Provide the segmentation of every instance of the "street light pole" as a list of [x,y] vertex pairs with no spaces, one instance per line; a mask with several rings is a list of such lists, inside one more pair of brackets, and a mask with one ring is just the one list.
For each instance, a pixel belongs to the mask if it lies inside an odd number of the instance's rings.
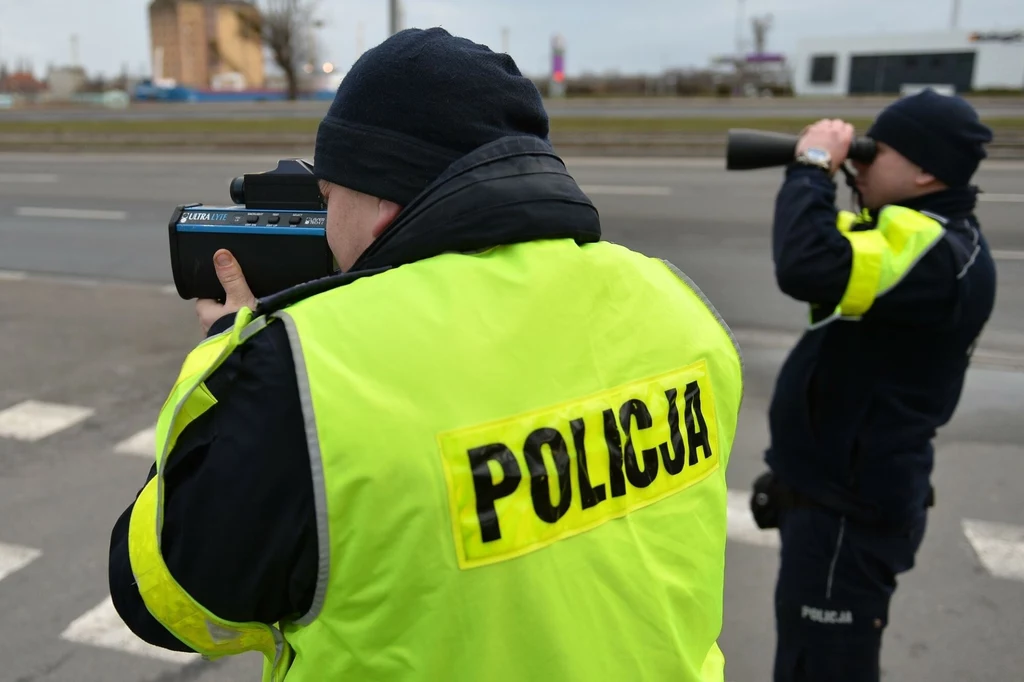
[[393,35],[400,31],[399,23],[400,15],[400,8],[399,6],[400,0],[389,0],[390,24],[390,34]]
[[960,10],[960,0],[953,0],[951,22],[951,29],[955,31],[958,27],[958,23]]

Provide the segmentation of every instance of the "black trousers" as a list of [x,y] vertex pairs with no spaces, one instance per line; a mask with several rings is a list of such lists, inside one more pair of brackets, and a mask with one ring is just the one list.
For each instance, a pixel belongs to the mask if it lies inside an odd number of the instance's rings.
[[890,602],[896,588],[896,576],[912,568],[925,531],[926,511],[908,529],[897,532],[885,532],[860,526],[827,510],[800,507],[784,511],[780,517],[781,561],[775,595],[777,640],[773,682],[877,682],[880,678],[880,656],[883,632],[888,623]]

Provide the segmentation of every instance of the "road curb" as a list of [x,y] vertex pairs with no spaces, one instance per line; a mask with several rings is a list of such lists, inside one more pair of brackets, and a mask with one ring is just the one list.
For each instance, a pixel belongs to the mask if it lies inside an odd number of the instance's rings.
[[[110,152],[123,151],[153,153],[239,152],[276,153],[299,156],[312,154],[316,136],[306,133],[283,133],[271,135],[264,133],[79,133],[43,132],[39,133],[0,133],[0,150],[24,152]],[[563,156],[677,158],[724,157],[726,149],[726,133],[641,131],[637,132],[563,132],[553,131],[551,140],[556,152]],[[987,147],[990,159],[1024,160],[1024,130],[996,130],[996,139]],[[751,125],[756,127],[757,120],[752,120]]]

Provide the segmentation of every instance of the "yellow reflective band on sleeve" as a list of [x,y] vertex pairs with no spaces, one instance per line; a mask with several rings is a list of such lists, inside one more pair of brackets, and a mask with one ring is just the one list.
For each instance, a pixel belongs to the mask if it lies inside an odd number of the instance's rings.
[[243,340],[254,333],[245,331],[254,327],[261,329],[266,325],[263,318],[253,323],[251,310],[244,308],[237,313],[233,327],[200,343],[187,357],[158,417],[156,428],[156,448],[157,468],[161,471],[166,453],[171,451],[184,428],[216,404],[216,400],[203,383]]
[[450,510],[459,566],[469,569],[515,558],[600,526],[680,492],[709,477],[722,463],[712,378],[704,360],[666,374],[510,418],[441,434],[438,439],[448,485]]
[[134,504],[129,524],[129,559],[139,592],[150,613],[176,637],[195,651],[211,659],[254,651],[265,655],[263,682],[282,682],[290,664],[292,653],[279,630],[263,623],[235,623],[218,617],[193,599],[174,579],[162,558],[160,537],[162,529],[164,496],[163,481],[164,463],[179,435],[189,423],[216,404],[216,400],[203,383],[240,344],[266,327],[267,322],[263,317],[253,321],[251,311],[244,308],[237,314],[233,328],[203,341],[186,358],[173,387],[159,415],[156,433],[157,474],[145,487]]
[[888,206],[881,212],[876,228],[854,232],[851,227],[859,221],[850,219],[848,212],[841,212],[836,227],[851,242],[853,259],[850,276],[845,293],[838,307],[842,316],[859,317],[869,310],[877,298],[895,287],[917,263],[944,235],[945,229],[939,222],[919,212],[902,207]]
[[861,316],[870,308],[877,296],[885,254],[886,244],[884,238],[876,229],[862,231],[848,232],[844,235],[852,244],[852,262],[851,271],[846,290],[839,304],[841,314],[849,316]]
[[158,476],[149,481],[134,505],[129,528],[129,554],[133,572],[142,598],[152,615],[176,637],[197,652],[211,658],[257,651],[276,663],[284,654],[285,644],[282,636],[268,625],[257,623],[237,624],[219,618],[194,601],[173,578],[162,559],[159,547],[159,533],[157,525],[157,508],[162,502],[158,493]]
[[861,220],[860,216],[849,211],[839,211],[837,217],[837,227],[839,231],[844,233],[848,232],[857,224],[862,221]]

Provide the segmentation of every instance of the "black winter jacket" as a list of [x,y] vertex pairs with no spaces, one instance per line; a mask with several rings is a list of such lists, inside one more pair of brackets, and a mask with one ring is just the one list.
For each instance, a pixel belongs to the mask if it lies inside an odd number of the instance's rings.
[[[950,421],[958,403],[971,354],[994,306],[997,272],[975,215],[976,189],[951,189],[901,204],[944,222],[945,236],[918,261],[904,279],[877,299],[860,321],[839,320],[805,332],[781,368],[769,413],[771,441],[765,460],[781,481],[810,499],[870,523],[901,528],[922,513],[929,495],[933,458],[932,440],[938,428]],[[833,310],[847,287],[852,263],[852,244],[836,229],[836,186],[826,174],[813,167],[791,166],[777,198],[773,232],[775,275],[782,291],[793,298]]]
[[[162,538],[164,559],[172,575],[186,591],[215,614],[227,620],[273,624],[299,617],[310,608],[317,577],[318,553],[310,461],[293,360],[283,324],[270,326],[235,352],[206,382],[218,403],[184,430],[169,457],[165,475],[166,505]],[[580,243],[597,242],[601,236],[598,212],[547,145],[533,138],[506,138],[481,148],[457,161],[430,187],[403,210],[396,222],[364,253],[348,274],[304,285],[261,302],[261,309],[279,306],[348,280],[448,252],[470,252],[499,245],[541,239],[571,238]],[[190,651],[151,616],[140,597],[130,566],[127,541],[131,507],[115,522],[110,543],[109,584],[114,607],[131,630],[144,641],[173,650]],[[234,316],[227,316],[210,329],[211,336],[230,326]]]

